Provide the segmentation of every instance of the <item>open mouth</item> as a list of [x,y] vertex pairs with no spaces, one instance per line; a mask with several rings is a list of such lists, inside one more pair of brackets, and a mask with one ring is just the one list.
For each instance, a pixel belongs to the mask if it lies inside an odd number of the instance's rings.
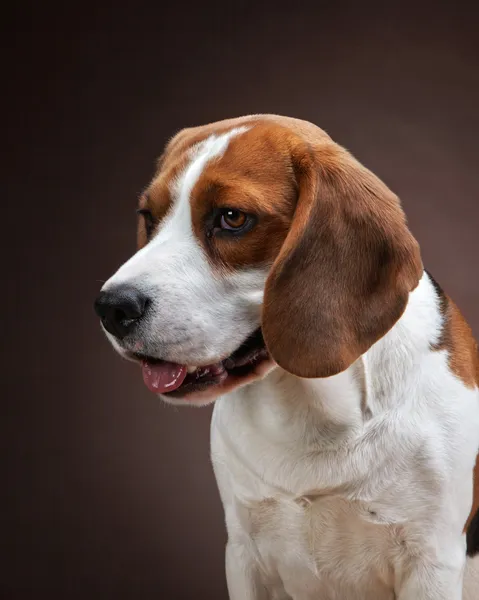
[[224,360],[206,366],[194,367],[163,361],[137,353],[133,354],[142,364],[143,379],[149,390],[157,394],[166,394],[172,397],[182,397],[191,393],[203,391],[213,386],[225,385],[229,383],[240,383],[254,373],[257,366],[270,358],[263,339],[261,328],[259,328],[230,356]]

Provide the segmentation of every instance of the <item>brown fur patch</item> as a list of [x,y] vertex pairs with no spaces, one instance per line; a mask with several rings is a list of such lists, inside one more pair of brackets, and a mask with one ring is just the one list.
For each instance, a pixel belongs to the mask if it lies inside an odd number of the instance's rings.
[[[250,130],[231,140],[221,160],[213,161],[207,165],[192,191],[191,197],[193,226],[197,236],[202,242],[214,263],[229,270],[238,268],[272,264],[278,253],[290,227],[295,207],[295,186],[286,139],[291,134],[275,124],[259,123]],[[256,222],[252,230],[240,236],[233,236],[223,232],[209,238],[205,234],[204,224],[208,214],[220,208],[233,208],[252,215]]]
[[[171,205],[171,197],[167,188],[159,182],[154,182],[140,197],[138,206],[139,210],[150,210],[153,220],[155,230],[168,211]],[[148,243],[149,237],[147,233],[146,220],[145,216],[139,214],[137,226],[137,245],[140,249]]]
[[[438,296],[440,309],[443,319],[443,324],[440,339],[431,348],[436,351],[443,350],[448,351],[448,361],[449,367],[454,374],[461,379],[466,387],[473,388],[479,385],[479,351],[471,329],[456,305],[432,276],[428,273]],[[479,512],[479,455],[476,460],[473,476],[473,501],[471,511],[464,530],[467,531],[474,517]]]
[[474,388],[479,382],[479,351],[471,329],[457,306],[430,274],[428,273],[437,293],[441,313],[443,320],[441,335],[437,343],[432,346],[433,350],[446,350],[448,354],[448,363],[452,372],[463,381],[467,387]]
[[477,457],[473,474],[474,481],[473,488],[473,502],[470,514],[468,520],[466,524],[465,529],[466,531],[474,517],[479,510],[479,455]]
[[478,376],[477,370],[478,354],[477,344],[473,336],[471,329],[465,320],[462,314],[454,302],[445,294],[442,302],[443,326],[440,341],[432,346],[434,350],[446,350],[448,353],[448,363],[452,372],[463,381],[464,385],[470,388],[475,387]]

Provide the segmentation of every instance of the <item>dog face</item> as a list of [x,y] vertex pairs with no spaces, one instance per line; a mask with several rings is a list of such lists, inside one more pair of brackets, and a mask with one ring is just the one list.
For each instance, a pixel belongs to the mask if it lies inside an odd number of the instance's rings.
[[417,245],[407,229],[397,198],[375,177],[315,126],[291,119],[267,116],[247,117],[183,131],[172,139],[159,161],[157,173],[141,197],[138,212],[138,251],[105,284],[95,305],[107,335],[120,354],[141,363],[145,384],[169,402],[202,404],[262,376],[277,365],[300,377],[330,376],[345,369],[393,326],[404,310],[409,291],[415,287],[423,270]]

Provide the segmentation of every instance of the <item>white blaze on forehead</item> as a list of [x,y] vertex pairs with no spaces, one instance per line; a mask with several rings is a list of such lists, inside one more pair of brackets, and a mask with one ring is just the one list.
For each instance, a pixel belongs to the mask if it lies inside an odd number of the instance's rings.
[[111,285],[145,278],[151,281],[160,276],[157,262],[161,261],[162,272],[165,276],[168,268],[172,269],[172,261],[176,262],[176,270],[183,269],[186,260],[198,275],[208,264],[199,243],[194,237],[190,206],[190,198],[191,192],[209,161],[222,156],[227,148],[231,139],[248,130],[249,127],[244,126],[231,129],[222,135],[212,135],[191,148],[189,152],[190,161],[184,170],[170,185],[170,191],[172,195],[172,208],[160,226],[159,230],[153,239],[128,260],[108,281],[101,289],[106,289]]
[[250,127],[238,127],[220,135],[213,135],[192,147],[189,152],[190,162],[184,170],[170,185],[170,189],[173,199],[173,210],[167,218],[153,242],[157,241],[162,242],[180,233],[187,236],[193,234],[191,221],[190,200],[191,192],[209,161],[222,156],[226,150],[231,139],[248,130]]

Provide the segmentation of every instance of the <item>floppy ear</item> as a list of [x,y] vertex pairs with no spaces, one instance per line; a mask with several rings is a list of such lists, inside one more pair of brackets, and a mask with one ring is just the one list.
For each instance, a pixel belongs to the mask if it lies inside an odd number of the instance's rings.
[[285,370],[300,377],[325,377],[334,375],[346,369],[388,331],[402,315],[407,303],[409,292],[416,287],[423,271],[418,244],[408,229],[398,198],[376,177],[359,163],[346,151],[332,142],[325,142],[321,147],[295,149],[292,158],[299,195],[291,227],[267,280],[264,297],[262,327],[266,345],[273,359]]

